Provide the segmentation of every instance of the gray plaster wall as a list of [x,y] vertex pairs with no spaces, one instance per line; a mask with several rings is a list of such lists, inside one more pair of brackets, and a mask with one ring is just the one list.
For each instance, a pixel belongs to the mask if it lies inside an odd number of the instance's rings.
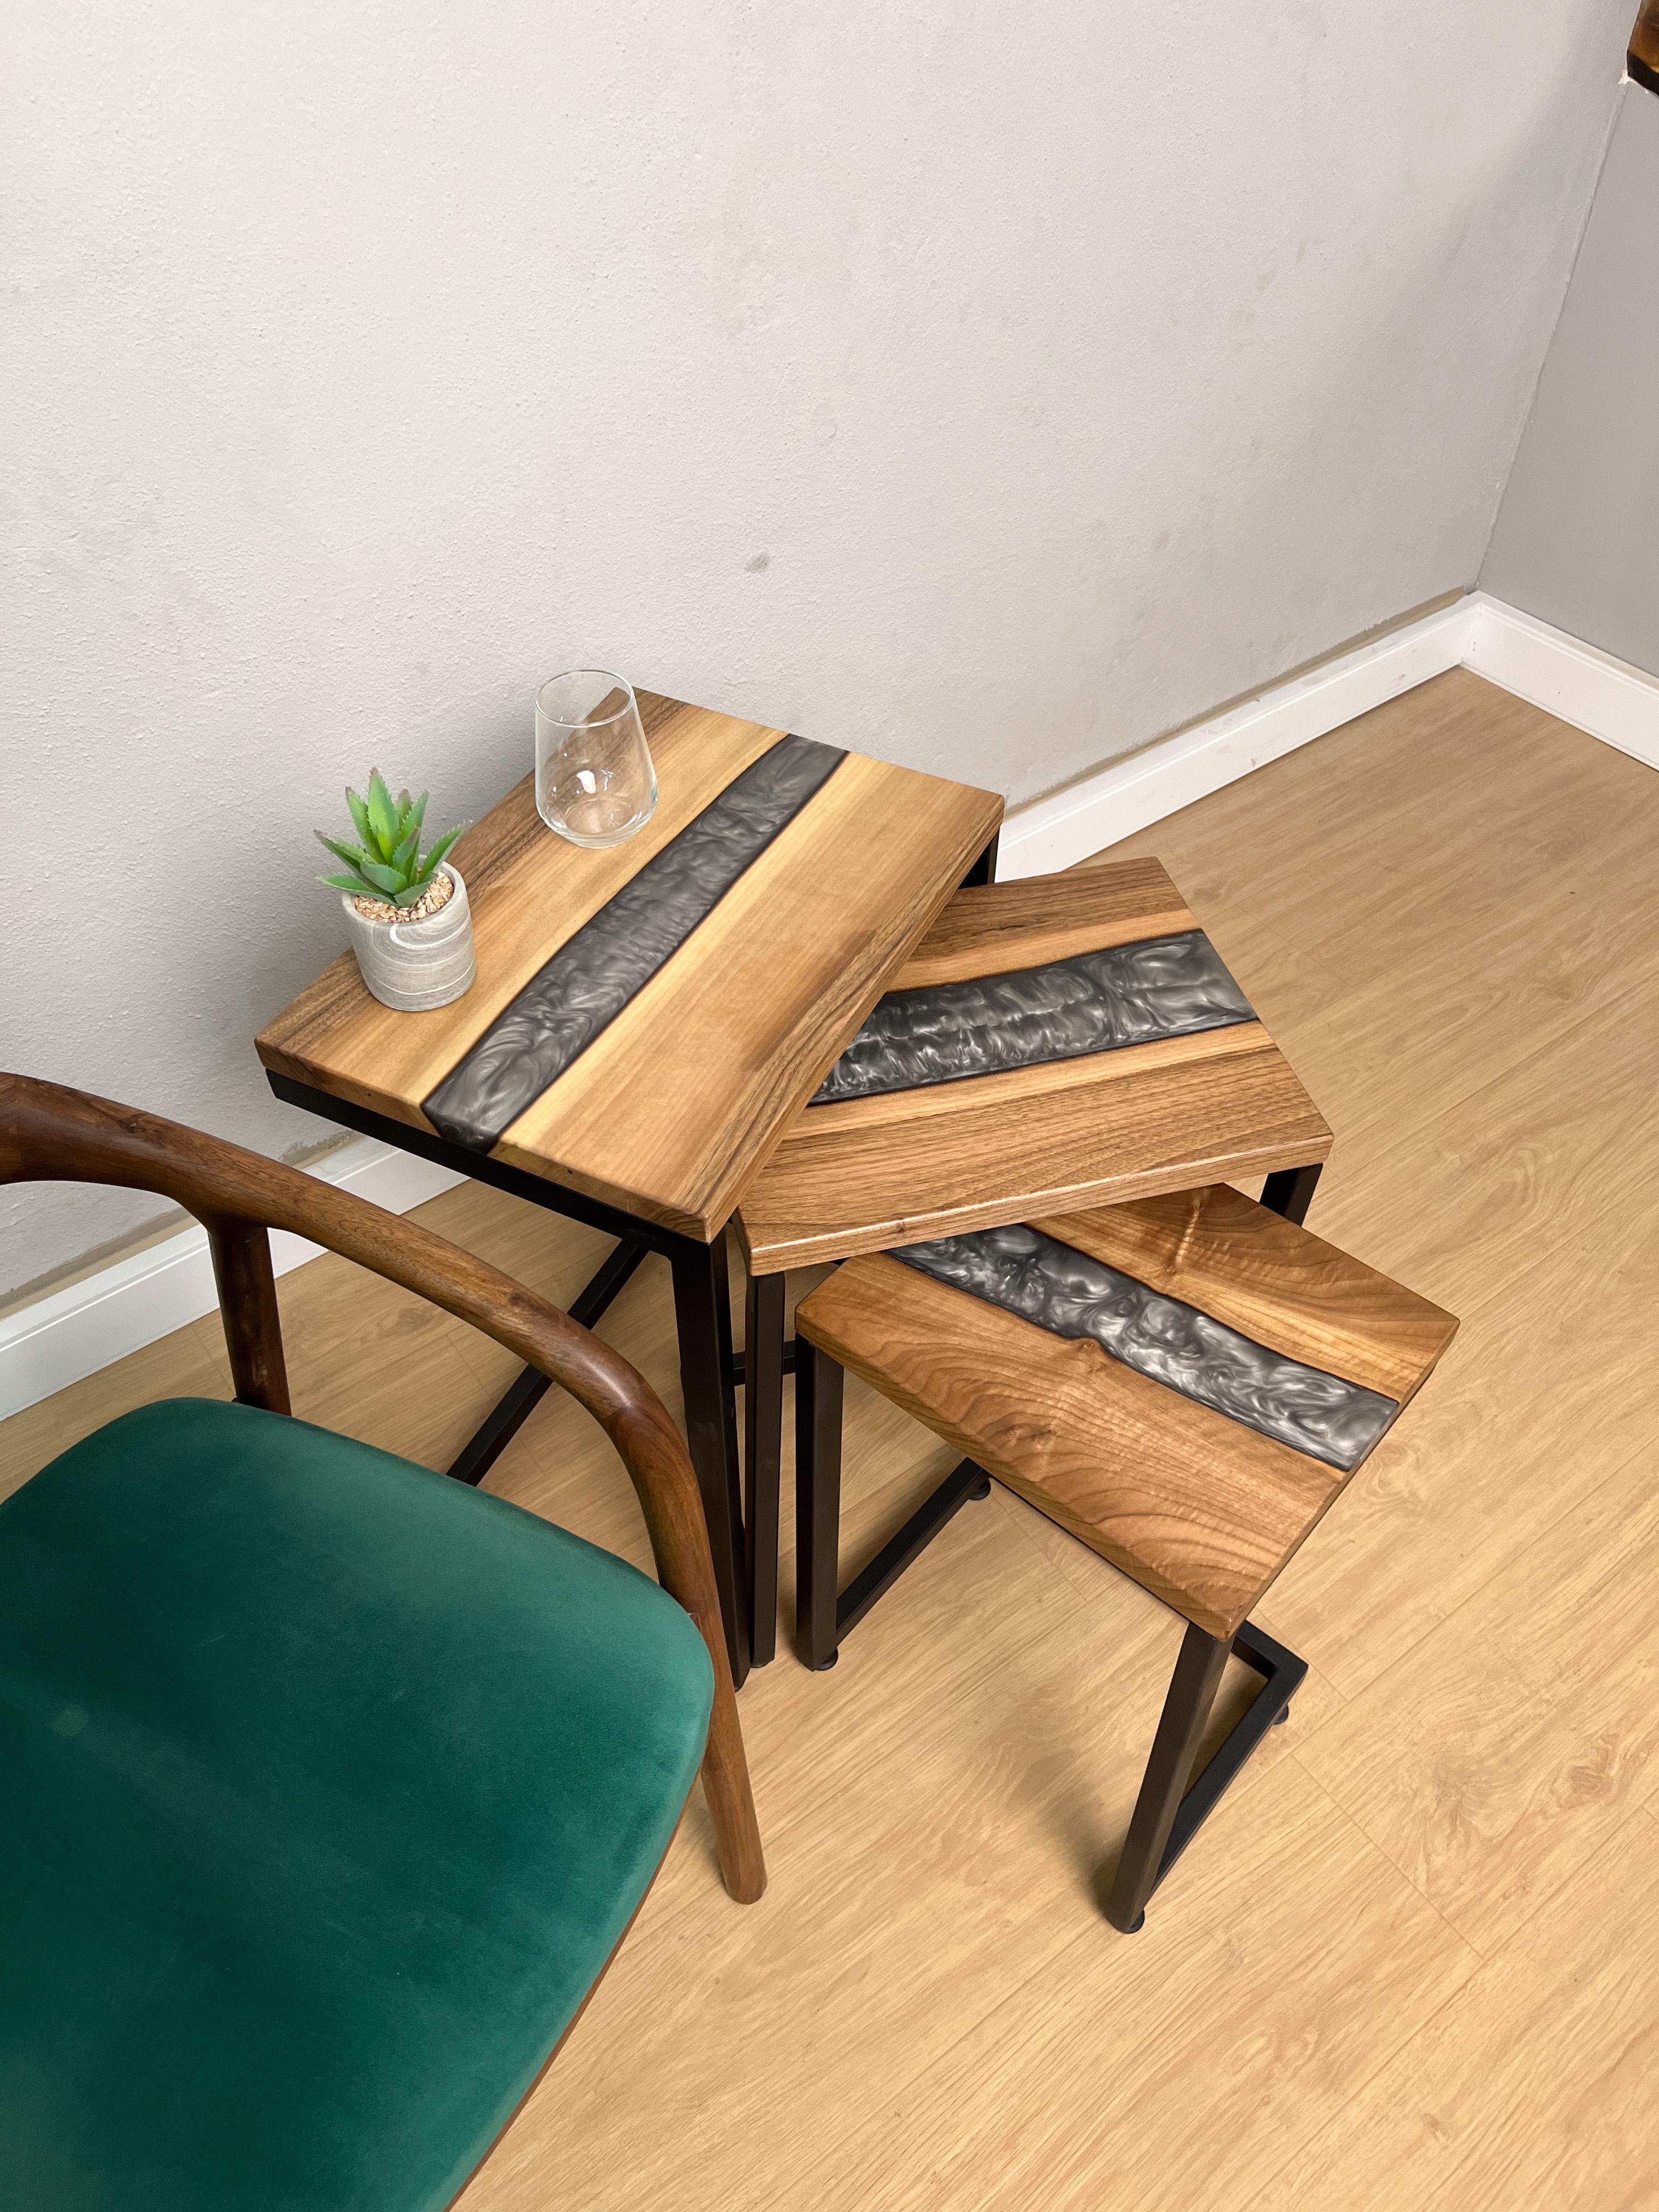
[[1504,494],[1480,581],[1492,594],[1652,673],[1659,675],[1659,95],[1627,83],[1571,278]]
[[[528,763],[534,684],[575,661],[878,755],[1032,795],[1474,577],[1567,274],[1613,102],[1631,0],[1264,0],[1152,7],[1121,0],[899,0],[770,9],[729,0],[484,0],[0,3],[0,172],[6,307],[0,322],[0,808],[9,893],[0,971],[0,1061],[131,1099],[279,1153],[319,1133],[264,1092],[250,1037],[341,943],[308,836],[372,763],[434,794],[434,818],[479,813]],[[0,1193],[0,1288],[33,1280],[154,1209],[112,1193]]]

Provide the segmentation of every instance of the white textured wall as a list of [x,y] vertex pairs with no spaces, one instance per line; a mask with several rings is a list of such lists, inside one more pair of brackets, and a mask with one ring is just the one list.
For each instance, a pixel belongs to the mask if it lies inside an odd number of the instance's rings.
[[1493,594],[1652,673],[1659,674],[1659,96],[1633,83],[1626,86],[1582,245],[1481,573],[1481,584]]
[[[0,368],[5,551],[3,1058],[281,1149],[318,1133],[264,1092],[248,1040],[338,941],[306,834],[370,761],[434,791],[434,813],[477,812],[526,765],[533,681],[574,659],[606,661],[646,683],[1028,796],[1473,575],[1558,302],[1613,96],[1632,0],[1195,0],[1172,9],[1135,0],[842,0],[817,9],[665,0],[358,0],[0,2],[0,184],[8,216]],[[106,1194],[0,1194],[0,1286],[30,1279],[152,1209]]]

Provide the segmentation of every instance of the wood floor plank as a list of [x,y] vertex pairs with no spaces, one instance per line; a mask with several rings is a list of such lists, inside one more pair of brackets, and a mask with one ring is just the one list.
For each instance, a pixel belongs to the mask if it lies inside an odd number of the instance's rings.
[[1418,1132],[1403,1132],[1394,1144],[1334,1176],[1317,1200],[1319,1232],[1459,1313],[1496,1282],[1526,1271],[1550,1240],[1574,1237],[1609,1220],[1650,1187],[1659,1162],[1659,1127],[1653,1112],[1656,1054],[1650,994],[1643,989],[1529,1054]]
[[1245,2212],[1304,2212],[1338,2204],[1346,2212],[1519,2212],[1519,2208],[1553,2207],[1559,2212],[1649,2212],[1659,2199],[1654,2130],[1655,2087],[1659,2069],[1659,1824],[1645,1810],[1623,1823],[1562,1894],[1461,1987],[1443,2007],[1248,2204]]
[[[472,1331],[425,1302],[331,1255],[282,1279],[277,1287],[285,1342],[292,1346],[289,1366],[294,1413],[301,1419],[380,1446],[427,1466],[442,1468],[457,1455],[484,1410],[461,1347]],[[306,1345],[327,1344],[331,1355],[325,1362],[304,1357]]]
[[1649,771],[1521,700],[1462,670],[1451,672],[1109,848],[1110,858],[1158,856],[1207,925],[1219,930],[1223,916],[1260,919],[1299,931],[1370,933],[1376,962],[1387,962],[1392,934],[1400,925],[1432,927],[1435,902],[1473,871],[1501,896],[1522,854],[1534,852],[1591,866],[1607,842],[1622,845],[1622,823],[1659,805]]
[[1659,1786],[1659,1608],[1655,1606],[1653,1560],[1659,1549],[1659,1453],[1641,1451],[1486,1583],[1455,1613],[1298,1746],[1297,1758],[1447,1918],[1486,1956],[1558,1896],[1632,1811]]
[[[1255,1004],[1338,1131],[1337,1162],[1344,1173],[1541,1046],[1554,1046],[1584,1013],[1601,1013],[1636,983],[1654,981],[1659,942],[1659,876],[1646,862],[1659,836],[1659,784],[1650,770],[1456,671],[1263,772],[1277,787],[1275,804],[1239,785],[1139,834],[1113,852],[1159,854],[1201,913],[1224,958],[1250,981]],[[1592,879],[1618,884],[1617,897],[1589,896]]]
[[[1462,1330],[1409,1422],[1386,1437],[1345,1492],[1342,1504],[1275,1583],[1271,1597],[1286,1642],[1318,1653],[1333,1679],[1351,1698],[1392,1666],[1492,1577],[1602,1485],[1610,1472],[1640,1449],[1659,1444],[1659,1395],[1652,1389],[1653,1347],[1639,1316],[1659,1310],[1659,1192],[1539,1252],[1531,1267],[1492,1277],[1467,1310]],[[1592,1349],[1580,1319],[1593,1314],[1605,1321]]]
[[[1113,1947],[1086,1929],[1056,1956],[1037,1962],[1029,1979],[823,2158],[808,2176],[812,2201],[831,2212],[1007,2212],[1041,2204],[1046,2212],[1228,2208],[1264,2162],[1338,2112],[1385,2050],[1402,2045],[1475,1970],[1475,1958],[1316,1789],[1288,1786],[1277,1771],[1231,1798],[1217,1818],[1212,1853],[1183,1895],[1166,1889],[1141,1938]],[[1110,2018],[1123,2021],[1107,2057],[1097,2038]],[[1295,2023],[1316,2007],[1321,2032],[1308,2036]]]
[[[793,1784],[812,1811],[779,1838],[785,1904],[760,1930],[738,1931],[706,1897],[689,1903],[662,1928],[677,1972],[614,1972],[604,2042],[537,2095],[465,2201],[467,2212],[533,2204],[537,2187],[623,2212],[673,2199],[687,2207],[978,2202],[883,2194],[948,2142],[1010,2125],[1042,2133],[1057,2162],[1078,2130],[1073,2100],[962,2094],[951,2057],[983,2020],[1005,2064],[1023,2058],[1044,1989],[1067,1995],[1047,2016],[1097,2094],[1101,2068],[1091,2039],[1108,2019],[1139,2014],[1157,1988],[1168,2037],[1125,2087],[1125,2106],[1163,2081],[1139,2194],[1113,2197],[1127,2206],[1159,2202],[1151,2188],[1188,2063],[1213,2048],[1223,2022],[1257,2015],[1273,1988],[1291,2006],[1311,1974],[1322,1995],[1344,1990],[1352,2021],[1334,2060],[1328,2045],[1288,2066],[1282,2038],[1254,2031],[1240,2109],[1276,2081],[1283,2105],[1259,2121],[1262,2140],[1283,2139],[1286,2113],[1328,2110],[1310,2077],[1359,2060],[1364,2025],[1397,2008],[1401,2035],[1473,1968],[1474,1956],[1291,1765],[1259,1771],[1228,1810],[1228,1839],[1194,1877],[1183,1910],[1166,1891],[1164,1933],[1150,1946],[1109,1942],[1090,1896],[1095,1864],[1121,1832],[1163,1669],[1140,1667],[1109,1705],[1090,1692],[1118,1655],[1085,1613],[1035,1639],[981,1620],[996,1658],[968,1695],[935,1706],[932,1729],[867,1733],[868,1759],[855,1768],[810,1755],[837,1735],[835,1678],[815,1683],[819,1715]],[[787,2033],[744,2038],[739,2053],[699,2032],[707,1976],[738,2019],[758,2019],[790,1990]],[[1315,1868],[1314,1890],[1343,1896],[1347,1938],[1314,1937],[1285,1879],[1292,1861]],[[1279,1902],[1219,1960],[1212,1929],[1256,1894]],[[838,2144],[848,2160],[813,2164],[811,2149]],[[1265,1790],[1275,1796],[1274,1821],[1251,1817]],[[778,2121],[798,2112],[812,2114],[810,2137]],[[1231,2008],[1218,2010],[1212,1978],[1225,1971]],[[1199,2122],[1188,2106],[1188,2154],[1197,2162]],[[927,2079],[936,2065],[951,2085],[943,2102]],[[902,2110],[875,2118],[911,2083]]]

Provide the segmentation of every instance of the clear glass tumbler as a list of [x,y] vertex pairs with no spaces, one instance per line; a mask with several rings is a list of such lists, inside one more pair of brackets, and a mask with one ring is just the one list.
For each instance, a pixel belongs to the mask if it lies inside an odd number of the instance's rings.
[[658,798],[655,774],[632,688],[614,672],[576,669],[549,678],[538,690],[536,707],[535,789],[538,811],[549,826],[579,847],[612,847],[636,833],[651,817]]

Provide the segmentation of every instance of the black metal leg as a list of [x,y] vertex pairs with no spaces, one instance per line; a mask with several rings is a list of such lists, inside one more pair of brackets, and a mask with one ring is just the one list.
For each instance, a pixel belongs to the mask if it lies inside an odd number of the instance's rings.
[[445,1472],[462,1483],[477,1486],[550,1387],[548,1379],[536,1369],[523,1367]]
[[745,1559],[750,1601],[750,1660],[753,1666],[767,1665],[775,1655],[786,1276],[780,1273],[748,1278],[745,1298],[745,1339],[744,1393]]
[[834,1665],[837,1654],[836,1601],[837,1595],[843,1370],[798,1335],[795,1376],[796,1480],[797,1649],[803,1664],[817,1671]]
[[797,1649],[804,1664],[819,1672],[835,1664],[842,1640],[966,1502],[989,1497],[991,1479],[972,1461],[962,1461],[853,1580],[838,1594],[843,1370],[798,1335],[795,1371],[796,1452]]
[[[526,1366],[446,1471],[454,1479],[477,1486],[550,1385],[538,1370]],[[625,1238],[619,1241],[568,1309],[571,1318],[587,1328],[594,1326],[647,1255],[647,1246]]]
[[1276,1171],[1266,1177],[1261,1204],[1297,1224],[1304,1224],[1322,1172],[1322,1164],[1316,1163],[1299,1168]]
[[[1143,1923],[1146,1903],[1270,1727],[1280,1720],[1307,1672],[1305,1662],[1247,1621],[1230,1641],[1188,1624],[1132,1820],[1104,1909],[1108,1920],[1122,1932],[1136,1932]],[[1192,1770],[1230,1652],[1262,1676],[1262,1686],[1194,1781]]]
[[[734,1387],[744,1387],[747,1371],[746,1352],[743,1351],[734,1351],[730,1365],[730,1378]],[[783,1343],[781,1349],[781,1369],[784,1375],[793,1375],[795,1361],[795,1342],[792,1337]]]
[[991,1479],[971,1460],[962,1461],[839,1595],[835,1611],[837,1642],[855,1626],[966,1502],[989,1498]]
[[1229,1642],[1188,1624],[1105,1909],[1110,1923],[1124,1932],[1133,1932],[1141,1925],[1145,1906],[1162,1872],[1165,1848],[1188,1784],[1229,1652]]
[[995,879],[1000,834],[992,838],[962,879],[960,889],[992,884]]
[[[620,1244],[570,1310],[574,1317],[591,1326],[648,1250],[665,1255],[672,1269],[689,1446],[702,1492],[735,1682],[741,1683],[749,1670],[749,1619],[732,1369],[731,1320],[724,1236],[712,1246],[492,1158],[273,1073],[268,1077],[274,1093],[286,1101],[552,1212],[616,1235]],[[521,1375],[449,1471],[461,1480],[477,1482],[534,1405],[544,1385]]]
[[726,1243],[723,1235],[709,1246],[685,1243],[671,1255],[688,1447],[702,1492],[715,1575],[725,1623],[734,1684],[740,1686],[749,1673],[749,1601],[746,1586],[734,1399],[730,1376],[732,1358],[730,1297]]

